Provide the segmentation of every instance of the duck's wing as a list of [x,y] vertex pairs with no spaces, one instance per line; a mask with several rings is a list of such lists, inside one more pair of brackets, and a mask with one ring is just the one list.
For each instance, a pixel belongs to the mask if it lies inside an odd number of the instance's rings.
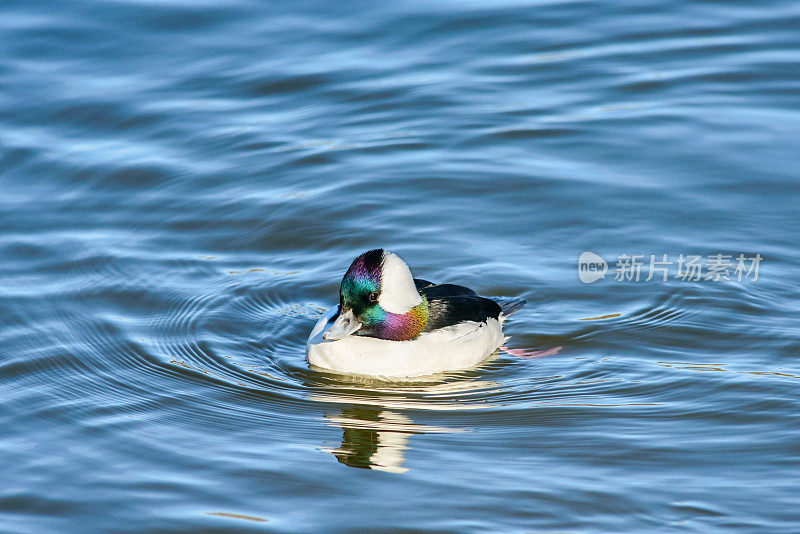
[[415,285],[417,290],[420,291],[424,288],[435,285],[434,283],[427,280],[421,279],[414,279],[414,283]]
[[502,309],[494,300],[476,296],[473,291],[471,295],[459,295],[428,298],[428,307],[429,317],[422,332],[426,332],[466,322],[484,323],[491,318],[498,319]]
[[426,280],[416,279],[414,281],[418,291],[424,295],[427,299],[456,296],[478,296],[473,290],[463,286],[452,284],[435,284]]
[[521,298],[503,297],[496,297],[495,300],[499,305],[504,316],[508,317],[507,316],[517,311],[523,307],[527,304],[526,300]]
[[500,319],[500,314],[507,316],[523,307],[526,303],[525,299],[513,298],[501,298],[497,301],[479,296],[475,291],[463,286],[452,284],[435,284],[423,279],[414,279],[415,284],[419,292],[428,299],[429,306],[429,316],[423,332],[430,331],[466,322],[485,323],[489,318]]

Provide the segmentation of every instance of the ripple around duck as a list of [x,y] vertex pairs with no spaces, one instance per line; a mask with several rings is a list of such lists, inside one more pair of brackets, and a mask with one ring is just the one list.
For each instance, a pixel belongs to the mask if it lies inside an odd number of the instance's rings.
[[[33,306],[31,297],[14,297],[26,303],[22,310],[38,309],[34,317],[23,313],[12,321],[29,326],[3,329],[4,340],[15,342],[17,356],[0,363],[3,374],[13,380],[16,398],[31,405],[51,406],[54,396],[63,399],[56,410],[61,417],[86,419],[88,427],[126,417],[164,412],[163,425],[190,415],[213,418],[218,424],[225,424],[227,412],[254,419],[282,411],[286,406],[306,402],[298,384],[278,367],[269,368],[269,373],[259,373],[245,369],[236,364],[231,356],[218,353],[217,346],[222,338],[209,327],[223,315],[226,285],[216,280],[187,289],[187,285],[165,291],[133,290],[126,281],[101,267],[95,274],[96,284],[89,289],[66,282],[48,292],[46,305]],[[296,306],[274,309],[275,319],[289,320],[300,308]],[[230,318],[240,324],[256,324],[238,311]],[[50,390],[54,382],[59,384],[48,400],[37,392]],[[280,320],[266,322],[274,325],[274,332],[280,333]],[[233,399],[246,396],[250,402],[242,405]],[[252,351],[243,343],[245,354]],[[150,279],[158,284],[164,280]]]
[[[394,425],[392,414],[385,417],[393,431],[404,431],[414,413],[429,413],[450,424],[432,426],[465,430],[499,420],[522,420],[534,411],[584,406],[619,406],[658,406],[647,396],[659,396],[657,382],[643,390],[634,385],[638,377],[618,365],[580,356],[581,347],[594,347],[609,332],[673,332],[675,328],[704,328],[701,304],[710,298],[701,292],[679,291],[663,295],[654,303],[618,317],[605,317],[563,337],[565,351],[551,359],[532,362],[520,361],[503,354],[477,369],[394,383],[310,370],[305,361],[303,339],[323,310],[318,305],[294,300],[291,289],[280,284],[280,275],[254,269],[247,278],[207,272],[201,282],[168,285],[169,275],[150,279],[166,289],[135,292],[129,287],[140,284],[141,278],[132,277],[132,267],[110,260],[99,262],[93,276],[101,285],[92,289],[66,284],[53,295],[66,302],[50,308],[47,317],[20,317],[18,322],[38,325],[42,337],[32,342],[33,359],[4,361],[3,372],[10,377],[46,375],[64,384],[57,393],[73,403],[72,412],[101,427],[127,415],[141,415],[160,406],[172,408],[161,425],[188,416],[209,418],[219,425],[227,425],[226,416],[253,421],[270,413],[285,423],[297,417],[287,413],[287,406],[304,407],[341,422],[338,410],[359,405],[373,415],[375,411],[401,414],[403,422]],[[91,317],[75,313],[74,302],[89,298],[102,310]],[[102,397],[94,409],[73,400]],[[476,410],[485,413],[468,420],[455,414]],[[192,265],[174,265],[180,272],[194,271]],[[568,370],[560,364],[566,357],[571,363]],[[428,433],[424,424],[412,433]],[[155,311],[149,315],[141,313],[148,307]]]
[[[211,293],[179,296],[173,308],[159,319],[155,326],[156,334],[151,343],[161,356],[168,359],[169,363],[223,382],[234,388],[244,387],[248,390],[268,392],[298,399],[297,387],[278,367],[269,365],[270,359],[268,354],[254,354],[252,332],[246,332],[247,328],[258,323],[240,315],[227,315],[225,307],[230,302],[224,292],[217,297]],[[259,325],[267,327],[268,335],[279,335],[281,327],[280,321],[264,321],[263,313]],[[257,373],[253,367],[248,365],[248,359],[261,363],[268,362],[267,372]]]
[[[275,397],[284,407],[311,402],[324,411],[342,409],[348,405],[380,410],[446,411],[482,409],[498,389],[498,384],[490,380],[483,380],[479,371],[448,373],[410,383],[389,383],[373,379],[335,375],[308,369],[305,359],[303,339],[322,311],[314,305],[288,302],[274,289],[247,289],[229,284],[222,286],[212,284],[207,288],[199,288],[199,295],[175,295],[169,298],[175,301],[166,312],[149,323],[148,330],[155,331],[155,339],[149,343],[153,350],[182,372],[201,375],[227,391],[222,397],[217,395],[215,408],[246,417],[257,416],[251,402]],[[218,297],[208,298],[211,286]],[[243,404],[235,399],[252,401]],[[414,431],[424,433],[425,428]]]

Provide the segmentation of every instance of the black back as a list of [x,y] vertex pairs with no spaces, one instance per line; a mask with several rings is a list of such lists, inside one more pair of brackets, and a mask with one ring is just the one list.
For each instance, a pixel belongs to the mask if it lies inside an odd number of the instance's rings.
[[425,280],[415,279],[414,281],[417,288],[423,295],[429,299],[434,298],[456,296],[477,296],[477,294],[472,290],[463,286],[452,284],[434,284]]
[[490,318],[497,319],[501,311],[500,305],[490,299],[478,296],[474,291],[466,287],[453,284],[434,284],[428,281],[420,279],[415,279],[415,284],[420,293],[428,299],[429,316],[423,332],[454,325],[465,321],[484,322]]

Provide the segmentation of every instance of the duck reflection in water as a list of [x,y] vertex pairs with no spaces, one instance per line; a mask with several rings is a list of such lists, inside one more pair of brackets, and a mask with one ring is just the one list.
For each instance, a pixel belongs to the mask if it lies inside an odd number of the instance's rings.
[[332,423],[342,428],[342,442],[339,448],[327,450],[333,454],[340,463],[353,467],[379,470],[397,473],[403,473],[409,470],[403,466],[406,451],[409,447],[409,439],[412,434],[420,431],[410,431],[414,426],[413,421],[405,415],[387,410],[365,407],[355,407],[342,410],[339,415],[326,414],[326,418]]
[[[335,405],[338,409],[323,409],[323,418],[328,426],[336,427],[342,430],[341,444],[337,447],[322,447],[323,451],[332,453],[340,463],[351,467],[379,470],[397,473],[404,473],[410,469],[405,465],[407,452],[413,445],[412,434],[446,434],[468,432],[463,428],[419,424],[412,419],[412,414],[424,412],[444,417],[448,412],[489,408],[493,404],[484,402],[476,403],[470,402],[475,394],[481,398],[489,391],[499,391],[501,384],[489,380],[470,378],[457,375],[440,375],[403,383],[389,383],[373,379],[352,377],[344,382],[340,376],[335,383],[318,384],[325,390],[311,396],[312,400],[328,404],[331,408]],[[414,439],[424,439],[423,435]]]

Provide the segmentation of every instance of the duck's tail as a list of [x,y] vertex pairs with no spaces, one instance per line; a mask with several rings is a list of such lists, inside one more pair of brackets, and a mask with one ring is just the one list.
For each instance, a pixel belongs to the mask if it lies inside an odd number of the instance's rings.
[[506,317],[515,312],[519,310],[526,305],[527,301],[521,298],[501,298],[503,297],[494,299],[500,306],[502,314]]

